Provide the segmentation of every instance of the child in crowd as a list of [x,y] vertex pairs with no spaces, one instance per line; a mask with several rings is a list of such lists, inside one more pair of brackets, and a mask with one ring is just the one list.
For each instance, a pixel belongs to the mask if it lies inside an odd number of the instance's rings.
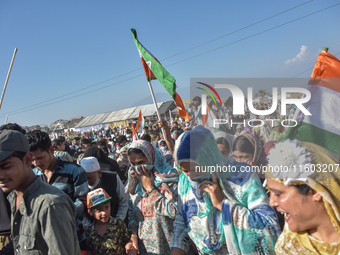
[[125,246],[130,239],[130,235],[124,222],[118,219],[116,219],[110,216],[111,210],[110,206],[110,202],[111,197],[101,188],[87,193],[87,202],[88,212],[95,220],[88,228],[86,232],[87,254],[90,255],[100,255],[104,254],[117,255],[125,254]]

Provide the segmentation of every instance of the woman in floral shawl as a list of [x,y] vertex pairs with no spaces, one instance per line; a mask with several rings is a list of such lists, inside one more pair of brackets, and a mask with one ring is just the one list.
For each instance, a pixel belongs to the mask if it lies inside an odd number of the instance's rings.
[[285,214],[285,219],[286,223],[284,229],[277,242],[275,248],[276,254],[339,254],[340,250],[339,240],[340,234],[340,182],[338,165],[335,156],[325,149],[315,144],[293,140],[288,140],[276,144],[274,149],[269,152],[269,158],[268,165],[274,167],[286,167],[292,171],[271,171],[266,174],[267,178],[267,183],[271,193],[270,200],[270,205],[277,208],[278,211]]
[[[240,171],[241,167],[248,166],[243,163],[233,164],[220,153],[213,135],[209,130],[201,126],[197,126],[194,130],[182,134],[176,142],[174,155],[176,162],[184,172],[180,175],[179,188],[178,208],[175,220],[171,254],[183,254],[188,251],[191,239],[196,246],[199,254],[274,254],[274,246],[279,235],[280,230],[275,213],[269,205],[269,200],[260,181],[255,173]],[[204,170],[211,166],[225,170],[214,173]]]
[[147,141],[140,140],[132,143],[128,151],[128,156],[131,166],[129,170],[128,182],[126,188],[126,192],[130,194],[129,205],[129,223],[128,228],[132,233],[131,240],[126,247],[127,251],[132,250],[138,250],[140,255],[149,254],[157,254],[166,255],[170,253],[170,246],[173,229],[173,223],[177,207],[177,191],[178,175],[177,171],[169,166],[160,152],[156,149]]

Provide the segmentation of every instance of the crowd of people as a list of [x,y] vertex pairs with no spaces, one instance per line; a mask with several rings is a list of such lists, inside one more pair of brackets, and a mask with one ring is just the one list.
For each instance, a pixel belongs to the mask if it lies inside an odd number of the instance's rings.
[[[141,254],[164,255],[209,254],[338,254],[340,250],[339,240],[340,228],[340,178],[333,172],[310,174],[306,176],[260,171],[265,166],[299,166],[303,164],[318,164],[335,165],[339,163],[337,157],[322,147],[309,143],[285,139],[286,129],[281,123],[282,118],[277,112],[268,116],[233,116],[227,109],[213,109],[220,118],[231,118],[237,122],[252,119],[254,123],[223,126],[217,128],[203,127],[201,117],[198,113],[201,101],[197,98],[192,106],[195,111],[191,122],[167,121],[149,122],[144,126],[142,134],[134,134],[131,127],[122,127],[79,134],[73,137],[56,136],[37,130],[26,133],[17,123],[0,126],[0,254],[95,254]],[[241,171],[245,166],[254,166],[257,171]],[[207,171],[212,167],[230,169],[226,171]],[[266,110],[269,105],[265,104],[258,107]]]

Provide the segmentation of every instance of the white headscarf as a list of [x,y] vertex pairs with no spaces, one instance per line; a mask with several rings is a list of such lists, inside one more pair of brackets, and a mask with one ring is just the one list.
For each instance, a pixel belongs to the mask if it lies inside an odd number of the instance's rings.
[[229,159],[233,159],[233,153],[232,149],[235,138],[234,136],[226,132],[212,128],[206,128],[210,130],[210,131],[213,135],[215,139],[215,140],[222,137],[222,138],[226,139],[229,145],[229,153],[228,157]]

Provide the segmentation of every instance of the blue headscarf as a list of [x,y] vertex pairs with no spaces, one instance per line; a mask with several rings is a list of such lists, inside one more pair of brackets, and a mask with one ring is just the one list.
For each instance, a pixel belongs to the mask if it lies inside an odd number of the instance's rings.
[[[184,133],[176,140],[174,156],[177,165],[183,162],[190,162],[197,163],[200,167],[217,166],[225,166],[232,165],[238,170],[244,163],[239,164],[233,161],[232,162],[222,156],[216,142],[213,134],[207,129],[200,125],[194,128],[194,130]],[[210,222],[213,229],[213,231],[208,233],[201,233],[205,237],[204,241],[207,245],[201,250],[205,253],[215,253],[227,239],[224,232],[223,221],[221,220],[221,212],[215,208],[212,204],[210,196],[208,193],[200,194],[202,192],[196,188],[201,182],[210,177],[210,176],[206,174],[199,176],[200,178],[196,180],[192,180],[184,174],[181,174],[180,179],[180,188],[179,192],[180,196],[184,196],[191,189],[198,201],[205,204],[205,208],[198,207],[197,216],[203,220]],[[230,179],[234,179],[235,183],[242,183],[244,174],[225,172],[215,172],[218,179],[218,183],[222,191],[224,190],[222,179],[228,178]],[[204,175],[204,179],[200,177]]]

